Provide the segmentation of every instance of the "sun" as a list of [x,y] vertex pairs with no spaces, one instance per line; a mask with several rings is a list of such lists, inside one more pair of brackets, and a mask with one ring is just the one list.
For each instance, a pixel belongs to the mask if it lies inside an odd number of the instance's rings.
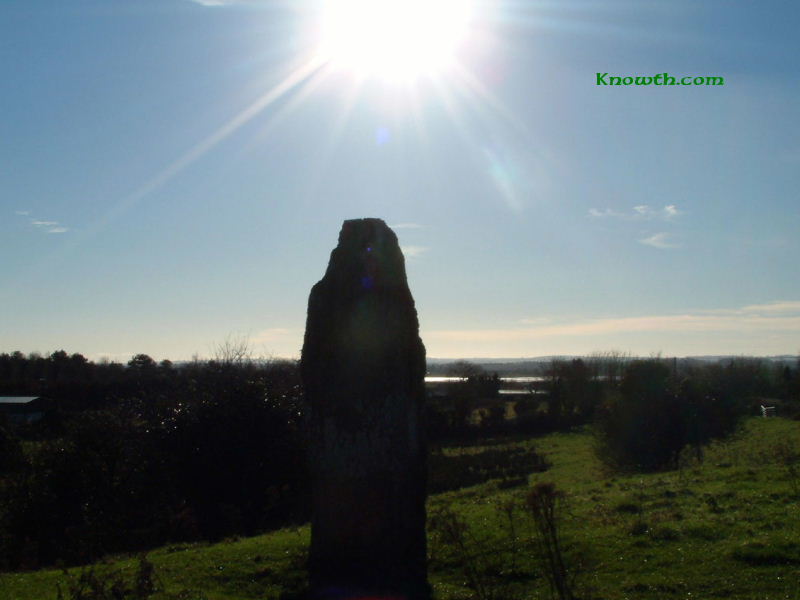
[[350,71],[359,76],[380,78],[393,81],[406,81],[443,71],[455,64],[456,52],[468,33],[471,12],[469,0],[325,0],[323,12],[322,33],[318,57],[334,68]]

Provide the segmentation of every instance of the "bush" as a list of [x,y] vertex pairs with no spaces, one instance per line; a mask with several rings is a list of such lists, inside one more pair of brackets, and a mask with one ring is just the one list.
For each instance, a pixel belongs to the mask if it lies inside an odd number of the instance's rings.
[[547,461],[533,450],[516,447],[505,447],[497,449],[491,448],[476,453],[464,453],[452,456],[436,453],[429,455],[428,466],[429,474],[428,489],[429,493],[438,493],[478,484],[493,479],[501,479],[500,485],[512,486],[501,482],[519,482],[526,483],[526,476],[534,472],[543,472],[549,468]]
[[70,576],[65,569],[64,573],[66,580],[66,597],[60,585],[57,586],[57,600],[146,600],[156,593],[155,571],[154,566],[145,556],[140,556],[137,571],[131,583],[127,583],[121,573],[116,571],[101,575],[95,573],[94,567],[85,568],[75,577]]
[[19,439],[13,435],[0,425],[0,479],[20,469],[24,462],[24,458],[21,444]]
[[581,359],[574,359],[570,361],[553,361],[547,372],[547,381],[546,386],[547,392],[548,416],[553,427],[564,427],[589,422],[593,417],[602,397],[602,381],[597,378],[588,364]]
[[720,386],[717,378],[706,376],[704,371],[679,381],[664,362],[656,359],[630,362],[625,371],[619,388],[609,392],[597,422],[597,452],[600,459],[614,468],[648,471],[677,467],[682,450],[688,446],[694,448],[696,455],[701,458],[702,447],[714,439],[720,439],[734,432],[745,412],[744,405],[740,398],[724,395],[725,389]]
[[[301,430],[301,395],[294,364],[224,364],[211,362],[191,365],[172,375],[181,384],[164,390],[166,395],[118,400],[113,408],[69,412],[57,437],[21,443],[0,429],[0,569],[35,568],[62,560],[68,564],[81,564],[111,552],[140,550],[174,540],[219,539],[236,534],[251,534],[305,519],[308,513],[305,449]],[[140,356],[130,370],[161,372],[151,362]]]
[[31,568],[63,559],[69,563],[91,560],[106,552],[127,549],[137,549],[159,541],[159,517],[168,506],[164,493],[169,489],[156,475],[158,463],[154,451],[145,444],[143,427],[122,412],[85,412],[70,424],[67,435],[59,439],[40,443],[33,447],[24,468],[5,483],[0,497],[0,566]]

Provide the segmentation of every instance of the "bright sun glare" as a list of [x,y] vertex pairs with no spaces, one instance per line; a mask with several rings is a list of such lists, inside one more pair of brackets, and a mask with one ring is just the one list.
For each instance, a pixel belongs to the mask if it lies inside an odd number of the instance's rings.
[[374,76],[389,80],[412,80],[422,75],[435,74],[454,64],[457,48],[467,34],[471,12],[468,0],[325,0],[320,57],[334,67],[351,71],[360,76]]

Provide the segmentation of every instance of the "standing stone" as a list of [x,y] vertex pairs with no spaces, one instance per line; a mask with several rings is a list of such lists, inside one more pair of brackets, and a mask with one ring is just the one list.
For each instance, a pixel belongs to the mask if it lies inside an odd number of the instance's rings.
[[426,493],[426,445],[423,419],[424,399],[425,349],[419,336],[417,312],[407,283],[404,261],[395,233],[380,219],[345,220],[325,275],[310,292],[301,368],[309,410],[309,436],[313,515],[309,567],[312,591],[317,597],[375,595],[413,600],[429,598],[426,569],[425,505]]

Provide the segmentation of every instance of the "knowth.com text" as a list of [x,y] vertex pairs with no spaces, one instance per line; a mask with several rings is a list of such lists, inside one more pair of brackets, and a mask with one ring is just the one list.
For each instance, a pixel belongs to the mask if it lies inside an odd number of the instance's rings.
[[635,85],[639,86],[658,85],[693,85],[697,86],[704,85],[725,85],[723,76],[689,76],[679,77],[673,76],[666,72],[651,76],[620,76],[597,72],[596,75],[596,85],[600,86],[617,85]]

